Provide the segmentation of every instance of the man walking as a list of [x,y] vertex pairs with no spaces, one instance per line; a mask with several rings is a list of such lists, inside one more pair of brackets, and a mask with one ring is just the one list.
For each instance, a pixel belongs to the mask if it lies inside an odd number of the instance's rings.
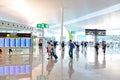
[[73,43],[72,44],[72,40],[70,40],[69,43],[69,55],[72,60],[73,58],[73,48],[75,47]]

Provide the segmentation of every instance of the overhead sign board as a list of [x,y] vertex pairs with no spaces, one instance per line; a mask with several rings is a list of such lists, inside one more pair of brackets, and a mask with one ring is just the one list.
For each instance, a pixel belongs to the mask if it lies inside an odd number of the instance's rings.
[[85,34],[88,35],[92,35],[101,36],[105,36],[106,34],[106,30],[93,29],[85,29]]
[[29,33],[15,33],[17,34],[9,33],[0,33],[0,38],[5,37],[13,38],[22,37],[31,37],[31,34]]

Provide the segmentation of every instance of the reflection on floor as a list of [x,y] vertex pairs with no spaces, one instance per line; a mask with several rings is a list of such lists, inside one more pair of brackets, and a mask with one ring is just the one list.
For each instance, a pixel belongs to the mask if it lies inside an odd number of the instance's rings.
[[[96,55],[95,57],[94,48],[88,47],[87,51],[81,50],[79,51],[81,52],[75,52],[75,50],[73,55],[74,55],[73,59],[70,59],[68,54],[68,50],[66,46],[65,52],[61,52],[58,47],[56,50],[56,53],[58,57],[58,60],[53,59],[47,60],[47,53],[44,53],[42,58],[42,54],[40,51],[38,56],[32,58],[32,55],[27,56],[25,55],[21,55],[17,56],[17,55],[14,56],[9,59],[13,59],[10,61],[8,61],[9,58],[4,59],[0,58],[0,80],[120,80],[120,67],[119,69],[120,63],[120,52],[118,50],[111,48],[112,49],[107,49],[106,55],[104,56],[102,51],[100,48],[98,58]],[[16,58],[15,56],[16,56],[18,57]]]

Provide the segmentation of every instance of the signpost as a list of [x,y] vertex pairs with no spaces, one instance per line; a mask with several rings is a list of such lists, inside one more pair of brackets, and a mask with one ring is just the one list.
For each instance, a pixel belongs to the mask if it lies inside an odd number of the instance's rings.
[[[43,66],[44,62],[43,56],[44,50],[44,28],[49,28],[49,25],[45,23],[39,23],[38,25],[37,23],[37,28],[42,29],[42,45],[43,43],[42,48],[42,58],[41,56],[42,60],[42,74],[43,76],[43,72],[44,64]],[[44,79],[43,77],[42,79]]]

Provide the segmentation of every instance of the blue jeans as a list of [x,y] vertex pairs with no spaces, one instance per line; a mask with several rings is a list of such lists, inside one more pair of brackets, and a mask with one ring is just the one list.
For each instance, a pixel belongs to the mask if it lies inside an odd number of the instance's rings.
[[73,58],[73,49],[69,49],[69,54],[70,58]]

